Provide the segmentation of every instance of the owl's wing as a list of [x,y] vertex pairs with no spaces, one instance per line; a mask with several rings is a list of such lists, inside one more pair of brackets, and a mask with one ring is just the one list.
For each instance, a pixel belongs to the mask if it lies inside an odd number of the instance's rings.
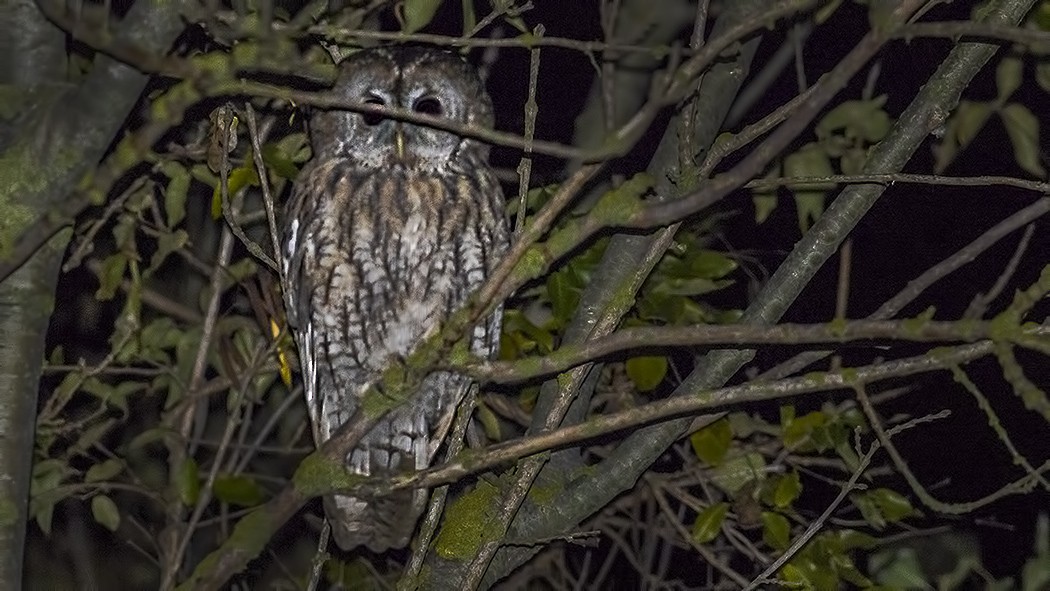
[[284,298],[287,322],[295,337],[303,379],[305,396],[314,439],[318,445],[322,442],[318,428],[321,403],[318,392],[317,360],[315,353],[316,331],[310,319],[309,304],[315,287],[310,273],[306,272],[305,260],[316,257],[315,246],[308,234],[308,227],[303,223],[302,210],[308,196],[303,194],[305,189],[297,184],[293,191],[291,205],[282,242],[282,289]]
[[[456,279],[459,296],[449,313],[467,301],[470,296],[484,284],[485,280],[502,259],[503,255],[509,246],[510,236],[506,223],[500,216],[465,229],[458,237],[456,267],[462,270]],[[433,424],[428,445],[428,464],[432,462],[449,431],[459,404],[473,385],[469,379],[459,377],[450,381],[441,404],[442,412]],[[498,354],[502,321],[502,304],[488,318],[480,320],[475,326],[470,337],[470,348],[476,355],[491,359]],[[494,200],[486,211],[502,213],[502,197],[497,180],[487,168],[477,170],[478,186],[486,188],[493,193],[485,196],[473,195],[469,196],[463,195],[461,199],[485,197]]]

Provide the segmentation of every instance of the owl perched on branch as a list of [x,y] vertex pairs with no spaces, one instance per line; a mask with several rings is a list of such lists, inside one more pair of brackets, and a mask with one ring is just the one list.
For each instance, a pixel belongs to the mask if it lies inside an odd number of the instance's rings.
[[[283,224],[283,287],[289,322],[296,336],[315,441],[319,444],[330,438],[355,412],[364,393],[393,356],[406,356],[481,285],[508,245],[502,189],[487,161],[488,149],[483,143],[445,131],[368,114],[332,109],[315,114],[309,124],[314,155],[296,181]],[[348,101],[405,108],[481,128],[493,126],[492,104],[474,70],[455,54],[423,47],[386,47],[359,51],[343,61],[333,90]],[[429,466],[470,383],[466,377],[443,371],[430,374],[409,402],[388,414],[345,459],[348,470],[362,475],[385,475]],[[424,489],[372,500],[335,495],[325,498],[325,509],[338,545],[346,550],[363,544],[376,552],[407,545],[428,496]],[[499,315],[474,328],[471,345],[476,354],[491,355],[498,345]]]

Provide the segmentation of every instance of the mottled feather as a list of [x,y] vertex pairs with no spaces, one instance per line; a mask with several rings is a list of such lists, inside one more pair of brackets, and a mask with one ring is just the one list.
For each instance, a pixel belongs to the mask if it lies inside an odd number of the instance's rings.
[[[320,445],[354,414],[362,396],[392,356],[405,357],[419,341],[429,335],[480,286],[506,248],[508,238],[500,186],[487,162],[486,145],[439,130],[332,109],[313,116],[310,131],[315,155],[297,178],[285,215],[283,241],[284,292],[289,321],[295,332],[315,440]],[[420,110],[425,99],[427,112],[439,107],[442,116],[472,125],[492,126],[491,103],[474,71],[454,54],[423,48],[385,48],[359,51],[342,64],[335,89],[352,101],[375,102]],[[348,470],[364,475],[382,475],[429,466],[459,402],[470,385],[467,378],[442,371],[428,376],[411,401],[388,414],[346,458]],[[407,545],[428,496],[424,489],[386,498],[365,500],[339,495],[324,499],[336,542],[346,550],[362,544],[376,551]],[[498,345],[499,315],[475,328],[471,346],[478,354],[491,355]]]

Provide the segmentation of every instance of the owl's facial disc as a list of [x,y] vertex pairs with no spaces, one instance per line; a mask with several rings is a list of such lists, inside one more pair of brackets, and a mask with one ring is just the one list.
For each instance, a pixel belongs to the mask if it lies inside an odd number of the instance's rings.
[[[397,144],[398,154],[403,160],[413,161],[416,165],[428,168],[438,168],[446,165],[460,147],[462,138],[450,132],[426,126],[402,122],[397,130],[403,132],[395,139],[403,140],[403,144]],[[440,79],[427,78],[415,82],[403,79],[398,95],[400,106],[419,114],[459,121],[464,121],[465,106],[457,98],[457,93],[451,92]]]
[[[425,48],[396,46],[367,49],[354,53],[342,65],[333,90],[352,102],[403,109],[469,126],[492,127],[492,104],[474,71],[456,55]],[[392,119],[379,114],[332,109],[315,115],[311,123],[311,137],[317,154],[325,153],[332,157],[352,158],[359,166],[378,169],[393,167],[432,171],[454,167],[472,166],[464,162],[485,161],[489,149],[482,143],[444,130]]]
[[[385,117],[381,114],[368,112],[357,114],[347,112],[346,116],[354,119],[361,132],[353,135],[361,142],[356,146],[358,154],[370,155],[377,165],[402,164],[437,169],[447,163],[462,140],[454,134],[441,130]],[[410,108],[413,112],[435,117],[447,117],[463,109],[453,101],[437,96],[426,88],[401,87],[392,93],[378,88],[367,88],[355,99],[368,105]]]

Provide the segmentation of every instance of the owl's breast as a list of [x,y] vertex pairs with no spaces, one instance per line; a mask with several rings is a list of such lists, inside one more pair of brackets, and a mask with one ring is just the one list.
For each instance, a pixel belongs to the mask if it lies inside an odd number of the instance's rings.
[[321,207],[317,259],[316,276],[323,287],[314,293],[314,325],[323,327],[327,343],[326,350],[350,363],[375,369],[383,368],[391,355],[406,356],[443,321],[484,280],[488,237],[475,201],[464,194],[476,191],[469,179],[430,176],[391,175],[361,179],[352,195],[326,201]]

